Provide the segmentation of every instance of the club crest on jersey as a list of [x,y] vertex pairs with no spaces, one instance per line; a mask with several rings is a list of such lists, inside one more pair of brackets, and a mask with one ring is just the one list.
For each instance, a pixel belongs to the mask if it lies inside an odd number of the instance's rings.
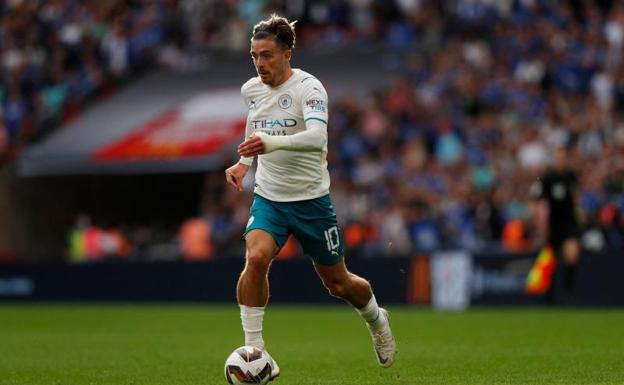
[[285,109],[289,108],[292,104],[292,99],[290,95],[288,94],[282,94],[278,99],[278,103],[281,108],[284,109]]

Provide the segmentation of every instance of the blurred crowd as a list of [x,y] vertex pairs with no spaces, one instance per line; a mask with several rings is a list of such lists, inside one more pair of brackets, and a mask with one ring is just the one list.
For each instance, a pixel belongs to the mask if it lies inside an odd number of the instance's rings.
[[205,0],[9,0],[0,2],[0,164],[8,158],[15,158],[24,146],[43,137],[54,129],[76,117],[92,102],[109,96],[117,87],[156,63],[182,70],[203,66],[202,56],[188,53],[206,48],[239,51],[247,48],[251,26],[274,10],[298,20],[299,42],[305,46],[321,45],[325,42],[347,44],[360,37],[366,42],[383,40],[385,17],[399,17],[399,6],[393,2],[357,1],[329,1]]
[[106,1],[50,0],[7,0],[0,3],[0,164],[3,158],[14,157],[27,144],[44,136],[52,130],[80,114],[84,107],[93,101],[110,95],[118,86],[149,66],[162,44],[176,36],[176,18],[177,2],[150,2],[114,0]]
[[[386,17],[381,40],[405,54],[387,88],[375,91],[367,98],[348,95],[331,102],[329,134],[329,164],[332,177],[332,197],[349,249],[364,257],[425,252],[442,248],[460,248],[481,251],[532,251],[546,240],[535,211],[540,210],[529,194],[532,184],[549,168],[553,149],[567,147],[569,167],[578,174],[578,216],[583,224],[582,246],[593,252],[624,249],[624,63],[621,56],[624,43],[624,4],[607,2],[521,1],[453,1],[442,7],[439,2],[411,1],[383,2],[323,2],[327,20],[356,20],[359,9],[354,4],[375,4],[370,9],[396,11],[395,18]],[[206,216],[226,245],[239,236],[246,217],[239,201],[229,196],[230,205]],[[371,36],[351,24],[346,28],[331,23],[315,31],[320,42],[343,44]],[[368,27],[382,28],[374,23]]]
[[[394,74],[385,89],[374,90],[368,97],[345,95],[331,100],[328,155],[332,184],[332,197],[349,249],[366,256],[404,254],[446,248],[519,251],[532,250],[544,241],[533,216],[529,188],[548,167],[553,148],[568,147],[570,167],[579,173],[579,215],[584,225],[582,244],[591,251],[624,250],[624,21],[624,4],[615,1],[483,0],[419,0],[237,1],[233,0],[131,1],[9,1],[0,4],[1,99],[0,155],[39,136],[78,113],[83,106],[132,76],[155,59],[172,67],[189,66],[182,53],[197,48],[247,50],[250,26],[274,10],[297,21],[297,47],[365,49],[376,44],[398,53]],[[184,249],[184,243],[202,238],[209,246],[195,254],[209,258],[241,247],[240,235],[246,222],[249,206],[225,187],[220,174],[208,175],[207,200],[224,204],[204,206],[200,221],[171,237]]]

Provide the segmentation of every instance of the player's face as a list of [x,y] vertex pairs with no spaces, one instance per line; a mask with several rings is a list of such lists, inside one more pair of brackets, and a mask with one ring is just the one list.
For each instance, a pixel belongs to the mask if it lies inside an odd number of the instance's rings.
[[273,87],[280,85],[285,79],[286,72],[291,54],[290,48],[285,50],[273,39],[266,39],[252,40],[250,51],[255,68],[263,83]]

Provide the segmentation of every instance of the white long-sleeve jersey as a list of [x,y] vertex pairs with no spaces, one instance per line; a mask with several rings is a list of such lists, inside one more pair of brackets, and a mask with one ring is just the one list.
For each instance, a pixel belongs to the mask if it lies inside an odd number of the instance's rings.
[[[329,193],[330,179],[327,167],[327,141],[328,99],[326,91],[320,81],[308,73],[298,69],[293,69],[293,73],[289,79],[280,86],[273,88],[261,82],[259,77],[252,78],[241,87],[242,98],[249,110],[246,127],[245,139],[249,138],[253,133],[262,136],[265,147],[265,154],[259,155],[255,179],[255,193],[273,201],[284,202],[305,200],[319,197]],[[241,157],[240,162],[249,165],[253,163],[253,158]]]

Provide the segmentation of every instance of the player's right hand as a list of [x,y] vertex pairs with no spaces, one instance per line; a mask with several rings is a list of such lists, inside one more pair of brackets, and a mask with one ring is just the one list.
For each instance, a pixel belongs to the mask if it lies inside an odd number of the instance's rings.
[[265,153],[265,144],[263,138],[265,138],[269,135],[259,132],[253,134],[246,140],[238,146],[239,155],[246,157],[253,157]]
[[226,179],[227,183],[233,186],[236,190],[240,192],[243,190],[242,185],[242,181],[248,170],[250,166],[240,163],[238,163],[232,166],[225,170]]

